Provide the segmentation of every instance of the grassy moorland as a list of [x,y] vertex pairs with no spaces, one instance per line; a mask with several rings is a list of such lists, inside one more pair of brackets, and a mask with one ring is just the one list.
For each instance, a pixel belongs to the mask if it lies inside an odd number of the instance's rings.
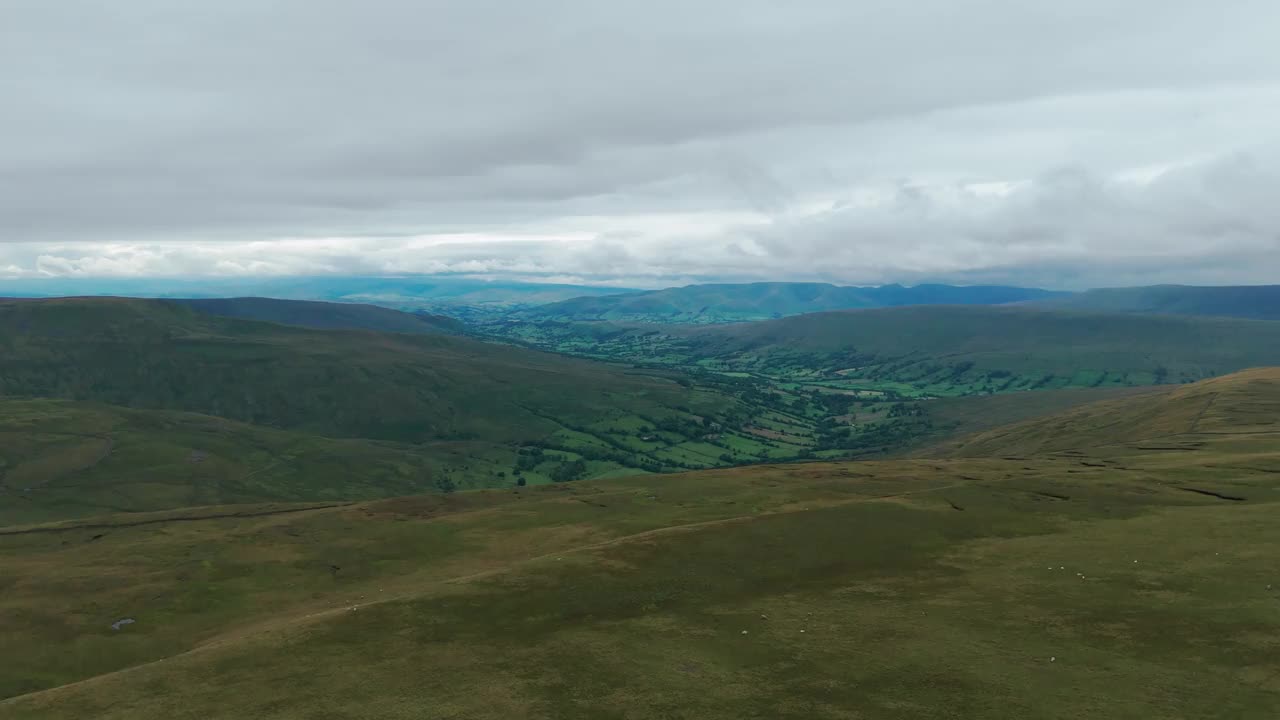
[[949,457],[1015,455],[1042,455],[1048,453],[1078,453],[1107,454],[1114,448],[1132,446],[1157,450],[1168,444],[1170,450],[1198,447],[1208,441],[1194,436],[1223,434],[1244,436],[1254,434],[1265,436],[1280,431],[1280,416],[1275,396],[1280,390],[1280,373],[1272,369],[1257,369],[1181,387],[1147,392],[1126,398],[1102,401],[1068,409],[1051,417],[1011,424],[944,443],[930,452]]
[[1271,718],[1280,710],[1280,664],[1276,650],[1280,580],[1270,559],[1280,545],[1280,371],[1272,368],[1146,393],[996,430],[914,460],[756,467],[363,502],[331,507],[280,504],[206,508],[0,529],[1,627],[0,716],[20,718],[421,718],[960,718]]
[[56,400],[0,400],[0,525],[48,521],[114,512],[143,512],[191,506],[280,501],[349,501],[439,491],[512,485],[517,481],[511,474],[518,450],[491,443],[455,441],[409,444],[360,439],[335,439],[262,427],[194,413],[140,410]]

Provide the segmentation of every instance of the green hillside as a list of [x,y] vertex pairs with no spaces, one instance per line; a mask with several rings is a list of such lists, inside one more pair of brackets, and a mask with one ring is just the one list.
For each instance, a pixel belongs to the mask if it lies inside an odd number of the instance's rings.
[[729,407],[721,397],[685,388],[668,379],[630,374],[614,367],[457,337],[312,330],[205,315],[183,305],[161,301],[75,299],[0,303],[0,395],[97,401],[137,408],[188,410],[260,424],[328,435],[406,441],[482,439],[491,442],[514,442],[538,438],[557,430],[560,419],[586,425],[620,414],[674,414],[676,405],[712,414]]
[[[795,447],[764,435],[766,429],[791,416],[771,412],[751,421],[756,433],[721,428],[717,439],[672,437],[637,442],[607,429],[559,430],[524,447],[481,440],[411,444],[359,439],[333,439],[190,413],[133,409],[60,400],[0,400],[0,525],[42,522],[117,512],[140,513],[185,507],[272,502],[343,502],[404,495],[553,482],[561,466],[587,457],[581,479],[647,470],[676,470],[690,463],[700,467],[789,458],[814,452],[832,426],[814,421]],[[911,405],[921,411],[890,419],[884,410],[857,409],[850,418],[870,428],[891,427],[894,433],[870,430],[846,439],[847,451],[820,450],[826,456],[897,451],[1068,408],[1126,390],[1094,389],[951,399]],[[636,444],[624,455],[604,442]],[[670,437],[673,428],[654,432]]]
[[[864,456],[887,453],[1076,405],[1099,396],[1087,393],[1043,394],[1030,403],[1015,395],[905,404],[887,396],[853,396],[817,386],[781,386],[709,372],[671,378],[456,337],[313,331],[208,315],[201,304],[116,299],[0,303],[1,334],[0,383],[6,395],[38,399],[0,399],[0,489],[10,501],[0,506],[0,524],[52,520],[114,511],[141,512],[189,506],[281,501],[347,501],[414,493],[495,487],[796,459]],[[276,317],[323,318],[332,306],[320,303],[230,301],[231,311],[266,308]],[[413,317],[362,306],[336,306],[356,310],[355,320]]]
[[1025,455],[771,466],[388,500],[325,508],[279,505],[197,509],[0,530],[0,634],[0,716],[20,718],[711,718],[971,717],[1064,720],[1085,717],[1268,718],[1280,711],[1280,663],[1275,652],[1279,588],[1270,559],[1279,547],[1280,371],[1273,368],[1133,397],[1037,424],[1071,436],[1081,418],[1127,417],[1127,433],[1099,446],[1104,428],[1086,428],[1057,448]]
[[503,335],[542,347],[601,358],[756,375],[817,384],[830,389],[891,391],[911,395],[947,395],[1052,388],[1125,386],[1192,381],[1245,368],[1280,362],[1280,323],[1234,319],[1049,311],[1019,307],[918,306],[809,314],[776,320],[722,326],[657,328],[596,323],[512,323],[500,329]]
[[[1245,432],[1280,433],[1280,414],[1276,399],[1280,397],[1280,372],[1273,368],[1246,371],[1186,386],[1164,388],[1135,397],[1084,405],[1047,418],[1032,420],[988,431],[942,446],[942,451],[949,456],[978,457],[1005,455],[1034,455],[1071,450],[1101,452],[1101,449],[1145,440],[1156,441],[1192,434]],[[1181,441],[1170,442],[1174,449],[1180,449]]]
[[271,502],[335,502],[482,487],[510,486],[516,481],[510,474],[517,457],[515,449],[485,442],[446,442],[415,445],[356,439],[333,439],[267,428],[194,413],[140,410],[55,400],[0,400],[0,525],[38,522],[114,512],[143,512],[193,506]]
[[[955,442],[989,430],[1050,416],[1057,416],[1079,406],[1093,406],[1105,400],[1114,400],[1119,404],[1126,403],[1132,398],[1150,393],[1159,393],[1174,386],[1066,388],[1061,389],[935,398],[899,403],[910,411],[902,414],[900,419],[909,431],[900,443],[884,450],[889,455],[934,455],[938,444]],[[865,416],[865,410],[860,409],[854,412]]]
[[462,323],[451,318],[423,313],[408,313],[372,305],[353,303],[314,302],[253,297],[240,298],[184,299],[170,301],[190,307],[205,314],[322,329],[349,329],[418,334],[429,333],[462,333],[466,329]]
[[[966,424],[934,419],[924,408],[903,406],[898,395],[883,392],[865,393],[688,368],[628,368],[447,335],[318,330],[208,315],[184,303],[116,298],[0,302],[0,398],[53,398],[138,409],[194,412],[310,435],[429,445],[406,472],[417,474],[422,463],[433,467],[431,483],[447,489],[506,486],[789,460],[864,456],[896,451]],[[119,508],[172,507],[172,496],[160,492],[168,504],[156,505],[136,500]]]
[[1229,286],[1213,287],[1170,285],[1141,287],[1097,289],[1078,294],[1040,300],[1033,303],[1042,307],[1104,312],[1153,313],[1232,317],[1271,320],[1280,320],[1280,285],[1258,286]]
[[[475,486],[477,466],[507,473],[494,484],[538,483],[615,474],[710,467],[747,459],[797,457],[805,448],[753,438],[739,429],[768,421],[773,409],[714,387],[700,387],[676,373],[643,371],[441,334],[418,335],[308,329],[207,315],[173,302],[117,299],[66,299],[0,302],[0,396],[97,402],[139,409],[190,411],[309,434],[410,443],[470,443],[481,463],[450,463],[457,487]],[[717,433],[729,433],[746,453],[735,460],[730,452],[706,441]]]
[[768,364],[783,365],[806,356],[823,358],[854,369],[867,365],[889,366],[899,378],[940,365],[951,373],[970,362],[973,368],[959,374],[962,381],[992,371],[1071,378],[1080,373],[1158,376],[1177,382],[1280,361],[1280,323],[1234,320],[1154,317],[1035,311],[1018,308],[966,307],[911,307],[871,311],[815,314],[782,320],[718,329],[689,335],[692,344],[708,355],[754,356]]
[[768,319],[826,310],[928,304],[999,304],[1048,298],[1062,294],[1037,289],[991,286],[962,287],[942,285],[851,287],[820,283],[761,282],[741,284],[707,284],[596,297],[582,297],[544,305],[520,312],[519,318],[536,321],[600,321],[658,323],[718,323]]

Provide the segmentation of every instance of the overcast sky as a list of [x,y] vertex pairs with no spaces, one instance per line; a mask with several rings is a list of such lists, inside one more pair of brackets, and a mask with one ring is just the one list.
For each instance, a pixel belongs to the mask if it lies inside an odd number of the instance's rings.
[[1213,284],[1280,282],[1280,3],[1275,0],[528,0],[114,0],[2,0],[0,21],[0,276],[458,272],[647,286],[711,279],[818,279],[844,283],[993,282],[1068,288],[1170,282]]

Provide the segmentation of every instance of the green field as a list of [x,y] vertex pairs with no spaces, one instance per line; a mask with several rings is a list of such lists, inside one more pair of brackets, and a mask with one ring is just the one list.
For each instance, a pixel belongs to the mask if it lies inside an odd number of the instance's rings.
[[0,620],[7,662],[0,664],[0,716],[20,718],[254,717],[805,718],[1152,718],[1270,718],[1280,711],[1279,586],[1271,560],[1280,544],[1280,370],[1265,370],[1083,406],[938,447],[916,460],[770,466],[382,500],[325,507],[280,504],[201,508],[0,530]]

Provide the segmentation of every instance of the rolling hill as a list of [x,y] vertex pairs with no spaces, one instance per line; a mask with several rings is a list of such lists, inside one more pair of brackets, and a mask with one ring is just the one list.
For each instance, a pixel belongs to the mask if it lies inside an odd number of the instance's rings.
[[[62,479],[61,444],[37,444],[46,454],[31,453],[19,434],[0,434],[0,454],[13,453],[31,468],[51,468],[51,478],[15,487],[33,489],[13,511],[44,519],[88,513],[101,506],[133,511],[170,508],[197,497],[203,502],[246,502],[255,499],[360,499],[412,488],[445,490],[559,482],[596,477],[820,458],[862,457],[894,452],[974,427],[977,414],[1018,420],[1064,406],[1056,400],[1020,405],[1003,401],[958,403],[937,414],[932,406],[900,404],[898,391],[847,390],[838,379],[827,384],[787,383],[699,369],[634,368],[581,360],[446,334],[322,330],[208,314],[204,309],[315,324],[358,324],[419,329],[413,316],[377,308],[292,301],[235,300],[216,304],[104,297],[0,302],[0,397],[96,403],[95,409],[63,404],[53,416],[65,420],[61,434],[75,436],[82,412],[115,414],[126,429],[147,411],[184,411],[249,423],[223,455],[244,457],[244,462],[185,465],[187,455],[211,452],[197,437],[141,434],[162,449],[153,461],[144,450],[134,454],[139,483],[88,488],[75,503],[53,490],[84,478]],[[346,438],[405,445],[394,447],[331,444],[308,451],[326,456],[335,468],[349,465],[343,458],[399,458],[397,469],[373,483],[327,484],[313,496],[297,493],[288,480],[312,467],[281,448],[306,445],[302,439]],[[239,487],[248,472],[263,482],[251,493]],[[101,433],[87,444],[105,444],[115,436]],[[147,427],[172,427],[168,420],[151,418]],[[267,437],[268,427],[293,433]],[[1068,406],[1084,399],[1062,397]],[[117,494],[113,505],[102,494]]]
[[459,321],[448,317],[421,312],[409,313],[367,304],[301,301],[254,297],[235,298],[177,299],[170,301],[189,307],[204,314],[321,329],[340,329],[419,334],[445,333],[450,334],[463,334],[466,327]]
[[[1138,396],[1084,405],[1047,418],[1031,420],[980,433],[943,446],[946,455],[960,457],[984,457],[1006,455],[1032,455],[1068,451],[1090,451],[1148,440],[1158,440],[1199,434],[1280,433],[1280,413],[1276,403],[1280,395],[1280,369],[1263,367],[1189,385],[1163,389]],[[1171,441],[1170,445],[1179,446],[1181,441]]]
[[619,411],[670,414],[674,405],[717,410],[721,401],[662,378],[638,376],[610,366],[439,334],[418,335],[316,330],[206,315],[177,302],[116,299],[65,300],[0,302],[0,395],[104,402],[129,407],[200,412],[263,425],[328,435],[402,441],[485,439],[494,443],[536,439],[557,429],[557,417],[589,424]]
[[859,359],[908,361],[911,365],[936,361],[950,366],[971,362],[975,369],[1065,375],[1082,372],[1155,372],[1163,366],[1172,380],[1192,379],[1280,361],[1280,323],[1237,320],[1035,311],[1021,308],[954,307],[911,307],[880,310],[822,313],[685,334],[703,352],[782,358],[795,353],[848,358],[852,367],[863,364]]
[[0,525],[49,521],[115,512],[138,513],[194,506],[274,502],[326,503],[514,484],[514,478],[506,479],[516,458],[516,449],[480,442],[404,444],[358,439],[334,439],[273,429],[195,413],[131,409],[66,401],[0,399]]
[[1258,286],[1228,286],[1214,287],[1171,285],[1141,287],[1097,289],[1077,294],[1037,300],[1031,304],[1051,308],[1104,312],[1151,313],[1232,317],[1269,320],[1280,320],[1280,285]]
[[[1280,706],[1280,664],[1274,651],[1280,590],[1270,559],[1280,545],[1275,513],[1280,504],[1280,371],[1274,367],[1144,394],[981,435],[958,452],[972,457],[758,467],[363,502],[336,507],[283,505],[200,508],[54,524],[0,528],[0,633],[0,715],[33,719],[171,717],[741,718],[964,717],[1054,720],[1083,717],[1271,717]],[[1098,422],[1118,415],[1126,420],[1123,435]]]
[[1188,382],[1245,368],[1280,363],[1280,322],[1241,319],[1051,311],[1021,307],[914,306],[910,307],[816,313],[768,321],[705,327],[624,326],[606,323],[512,323],[501,329],[506,335],[545,348],[610,359],[751,374],[844,387],[919,392],[940,395],[1070,387],[1119,386]]
[[1000,304],[1048,298],[1063,294],[1037,289],[996,286],[965,287],[942,285],[851,287],[819,283],[762,282],[743,284],[705,284],[651,291],[578,298],[543,305],[522,311],[518,316],[529,321],[609,321],[625,323],[716,323],[758,320],[829,310],[928,304]]
[[[812,451],[821,440],[807,436],[787,455],[788,444],[722,427],[718,439],[672,437],[664,442],[639,442],[605,428],[560,429],[526,448],[485,440],[403,443],[361,439],[338,439],[259,426],[196,413],[132,409],[109,405],[44,399],[0,399],[0,525],[53,521],[110,513],[142,513],[194,506],[279,502],[335,503],[405,495],[551,482],[566,459],[589,458],[581,478],[682,468],[681,458],[699,467],[787,459]],[[891,435],[873,434],[846,442],[849,452],[821,451],[823,457],[897,452],[1126,393],[1132,389],[1084,389],[945,399],[912,406],[921,409]],[[864,409],[858,411],[860,422],[872,427],[879,416]],[[629,448],[633,457],[618,457],[609,440]],[[753,419],[751,428],[771,427],[768,414]],[[709,456],[696,452],[709,446]]]
[[877,396],[856,404],[846,395],[762,387],[757,381],[707,374],[667,377],[447,335],[322,331],[209,314],[217,313],[311,324],[358,324],[419,330],[416,316],[368,306],[250,299],[211,302],[82,299],[0,302],[0,485],[10,503],[0,507],[0,522],[53,520],[111,511],[142,512],[196,505],[281,501],[348,501],[413,493],[494,487],[795,459],[864,456],[893,452],[1005,421],[1030,418],[1087,401],[1103,393],[1049,393],[1030,403],[1016,397],[972,398],[903,406]]

